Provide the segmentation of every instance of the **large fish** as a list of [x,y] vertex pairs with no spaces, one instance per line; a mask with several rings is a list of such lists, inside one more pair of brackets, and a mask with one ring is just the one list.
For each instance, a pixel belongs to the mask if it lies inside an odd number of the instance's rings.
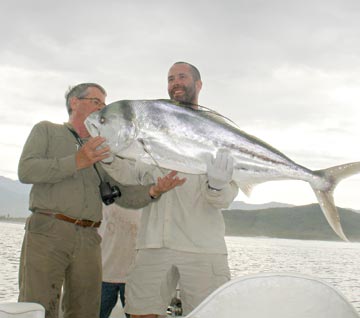
[[206,174],[206,157],[210,154],[215,155],[218,149],[227,149],[234,159],[234,170],[233,179],[244,193],[249,195],[253,186],[263,182],[275,180],[302,180],[308,182],[314,191],[324,214],[330,225],[340,238],[347,240],[341,226],[340,219],[333,198],[333,191],[339,181],[344,178],[360,172],[360,162],[349,163],[322,170],[313,171],[297,164],[279,151],[263,141],[242,131],[234,124],[217,113],[202,107],[195,108],[168,100],[122,100],[110,104],[98,112],[93,113],[86,119],[85,124],[92,137],[99,135],[105,137],[112,153],[122,158],[135,159],[169,169],[194,174]]

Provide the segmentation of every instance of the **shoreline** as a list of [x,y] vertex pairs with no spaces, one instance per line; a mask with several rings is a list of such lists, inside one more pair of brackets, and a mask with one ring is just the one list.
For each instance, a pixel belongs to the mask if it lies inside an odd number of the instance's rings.
[[27,218],[28,217],[0,217],[0,222],[9,223],[25,223]]

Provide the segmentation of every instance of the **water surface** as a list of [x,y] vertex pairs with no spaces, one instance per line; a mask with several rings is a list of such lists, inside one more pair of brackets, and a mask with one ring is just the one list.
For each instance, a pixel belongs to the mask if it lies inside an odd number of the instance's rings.
[[[321,241],[307,241],[280,239],[233,237],[226,237],[229,255],[229,261],[232,277],[236,277],[263,272],[288,272],[305,274],[319,278],[337,288],[355,307],[360,313],[360,243],[333,242]],[[0,222],[0,302],[17,300],[18,292],[18,271],[20,251],[24,232],[24,223],[14,223]]]

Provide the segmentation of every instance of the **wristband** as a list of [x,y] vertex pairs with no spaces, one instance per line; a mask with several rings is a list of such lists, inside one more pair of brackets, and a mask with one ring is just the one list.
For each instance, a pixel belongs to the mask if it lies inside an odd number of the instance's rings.
[[217,191],[218,192],[222,190],[220,189],[214,188],[212,187],[208,184],[208,189],[210,189],[212,191]]

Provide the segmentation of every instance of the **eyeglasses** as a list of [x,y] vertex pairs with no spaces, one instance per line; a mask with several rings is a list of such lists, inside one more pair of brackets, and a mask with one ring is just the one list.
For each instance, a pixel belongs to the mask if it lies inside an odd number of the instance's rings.
[[97,98],[90,98],[82,97],[77,99],[82,100],[90,100],[94,105],[99,106],[106,106],[106,104],[102,102]]

